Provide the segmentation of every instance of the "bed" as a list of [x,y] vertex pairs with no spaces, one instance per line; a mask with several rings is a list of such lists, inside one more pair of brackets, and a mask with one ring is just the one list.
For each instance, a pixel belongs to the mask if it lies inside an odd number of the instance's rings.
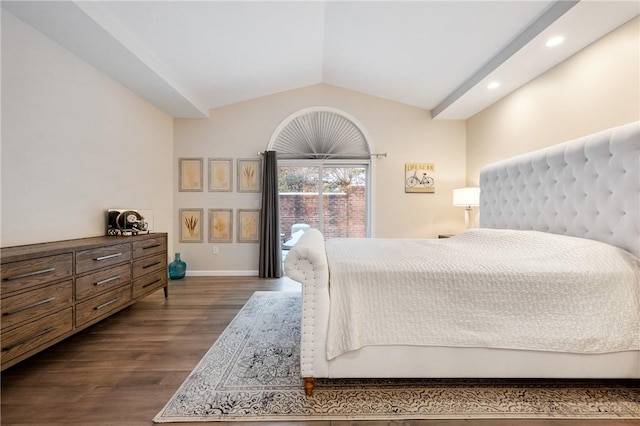
[[312,393],[314,378],[640,378],[640,122],[635,122],[486,166],[480,173],[480,227],[442,240],[340,239],[326,241],[317,229],[308,229],[287,255],[285,265],[286,275],[302,284],[301,373],[308,396]]

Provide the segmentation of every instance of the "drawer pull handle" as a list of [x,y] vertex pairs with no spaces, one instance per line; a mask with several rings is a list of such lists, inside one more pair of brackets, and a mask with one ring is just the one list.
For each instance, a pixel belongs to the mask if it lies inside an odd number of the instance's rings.
[[98,257],[93,260],[98,261],[106,260],[118,257],[122,255],[123,253],[120,252],[120,253],[113,254],[104,256]]
[[154,284],[161,281],[161,279],[157,279],[145,285],[143,285],[143,288],[146,288],[153,285]]
[[54,268],[50,268],[33,272],[23,274],[15,276],[4,278],[3,277],[3,281],[9,281],[16,280],[20,279],[48,273],[55,271],[55,266]]
[[119,275],[118,275],[116,276],[99,281],[95,283],[94,282],[94,286],[100,286],[119,279],[122,277]]
[[120,300],[121,299],[120,295],[112,300],[96,307],[93,309],[97,311],[102,309]]
[[162,246],[160,244],[157,244],[148,246],[141,248],[144,250],[158,247]]
[[38,302],[19,308],[13,311],[7,312],[5,312],[1,315],[6,316],[18,313],[38,306],[54,301],[57,297],[50,297],[50,298],[42,300]]
[[8,347],[2,348],[2,352],[6,352],[9,351],[14,348],[27,343],[30,341],[47,334],[50,333],[55,330],[55,327],[49,327],[32,336],[26,338],[13,345]]
[[146,269],[157,265],[163,263],[160,261],[158,261],[151,264],[145,265],[144,264],[143,269]]

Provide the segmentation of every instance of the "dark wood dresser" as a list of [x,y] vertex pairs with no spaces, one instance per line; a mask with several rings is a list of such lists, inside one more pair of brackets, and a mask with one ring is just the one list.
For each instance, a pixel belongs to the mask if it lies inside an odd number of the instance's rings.
[[129,306],[157,289],[164,288],[166,298],[168,289],[167,268],[167,233],[155,233],[135,236],[104,236],[11,247],[0,249],[1,275],[0,299],[1,305],[1,370],[5,369],[105,318]]

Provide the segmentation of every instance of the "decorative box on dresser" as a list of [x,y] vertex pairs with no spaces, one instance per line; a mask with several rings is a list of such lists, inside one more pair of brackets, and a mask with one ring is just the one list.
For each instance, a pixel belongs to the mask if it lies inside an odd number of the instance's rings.
[[155,233],[133,236],[115,236],[95,237],[4,248],[0,249],[1,277],[0,301],[1,305],[1,366],[3,370],[109,316],[123,309],[156,290],[164,288],[165,298],[168,290],[167,267],[167,234]]

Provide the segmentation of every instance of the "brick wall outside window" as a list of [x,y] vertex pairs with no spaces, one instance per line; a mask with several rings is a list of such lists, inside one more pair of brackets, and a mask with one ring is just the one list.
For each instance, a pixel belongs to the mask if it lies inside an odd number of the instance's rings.
[[[349,185],[345,193],[323,193],[323,205],[324,209],[323,220],[324,227],[322,231],[325,238],[349,237],[353,238],[366,236],[366,193],[364,185]],[[281,231],[284,235],[285,242],[290,238],[292,224],[307,224],[314,228],[318,228],[318,194],[310,193],[281,193],[279,198],[280,204],[280,215]]]

